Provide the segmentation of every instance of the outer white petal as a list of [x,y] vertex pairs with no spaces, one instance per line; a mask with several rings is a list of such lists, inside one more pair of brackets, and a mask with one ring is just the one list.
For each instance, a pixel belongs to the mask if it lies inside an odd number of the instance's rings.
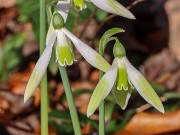
[[61,14],[64,19],[64,22],[66,22],[68,15],[70,7],[70,0],[66,0],[64,1],[60,1],[58,2],[56,7],[57,7],[58,12]]
[[141,73],[131,65],[131,64],[125,56],[123,59],[126,66],[127,71],[128,75],[129,78],[132,83],[139,93],[144,99],[158,110],[163,113],[164,113],[164,108],[161,101],[160,100],[158,96],[155,92],[151,86]]
[[52,20],[51,20],[48,31],[46,37],[46,46],[47,46],[52,34],[53,34],[54,30],[54,28],[52,24]]
[[101,9],[107,12],[118,15],[131,19],[135,19],[134,15],[128,10],[123,6],[115,0],[91,0],[92,3]]
[[39,59],[31,75],[27,85],[26,88],[24,96],[24,102],[26,102],[31,96],[36,88],[39,84],[46,70],[50,60],[52,51],[52,48],[56,38],[56,33],[54,32],[51,37],[43,53]]
[[108,71],[108,70],[110,66],[108,62],[94,50],[86,44],[84,43],[80,40],[74,35],[65,28],[62,29],[62,30],[71,40],[74,44],[76,48],[86,60],[87,62],[98,69],[99,69],[105,72]]
[[117,74],[117,66],[118,66],[117,62],[118,62],[117,58],[116,58],[113,63],[109,70],[108,70],[97,85],[91,97],[88,107],[87,111],[87,115],[88,117],[92,115],[95,111],[101,102],[110,92],[111,91],[114,84],[116,80]]

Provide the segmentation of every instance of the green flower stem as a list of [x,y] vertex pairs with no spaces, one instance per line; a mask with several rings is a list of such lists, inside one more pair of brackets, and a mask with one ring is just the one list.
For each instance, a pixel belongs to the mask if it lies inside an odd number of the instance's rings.
[[[99,135],[105,135],[105,104],[104,100],[103,100],[100,105],[99,108]],[[104,73],[101,71],[100,70],[99,81],[101,79]]]
[[[101,101],[101,103],[99,107],[99,135],[105,135],[105,105],[104,101],[105,100]],[[99,81],[101,79],[104,73],[101,71],[100,70]]]
[[[104,53],[107,43],[114,40],[117,42],[118,42],[118,38],[116,37],[111,37],[111,36],[120,32],[124,32],[124,30],[119,28],[113,28],[105,32],[103,36],[101,38],[99,44],[99,53],[103,58],[104,54]],[[105,135],[105,104],[104,100],[102,101],[101,102],[101,103],[99,107],[99,135]],[[101,70],[100,73],[99,80],[101,79],[104,73]]]
[[[100,105],[99,108],[99,135],[105,135],[105,104],[104,100],[102,100]],[[104,50],[102,51],[100,51],[102,49],[100,47],[102,46],[99,46],[99,54],[102,56],[104,55]],[[105,74],[101,71],[99,71],[99,81],[103,76]]]
[[[45,73],[42,79],[41,84],[41,135],[48,135],[48,98],[47,81],[47,73]],[[45,48],[46,27],[46,5],[45,0],[40,0],[40,53],[41,55]]]
[[77,111],[75,106],[73,98],[71,89],[69,81],[67,74],[66,68],[62,66],[59,66],[59,68],[62,80],[63,83],[66,96],[69,107],[71,117],[74,130],[75,134],[76,135],[81,135],[81,131],[80,124],[78,117]]

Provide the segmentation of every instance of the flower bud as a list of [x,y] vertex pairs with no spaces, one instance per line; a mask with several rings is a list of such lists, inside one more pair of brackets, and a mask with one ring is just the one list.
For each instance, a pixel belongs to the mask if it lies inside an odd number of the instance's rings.
[[56,13],[54,14],[52,20],[53,18],[52,22],[54,29],[60,29],[64,27],[64,20],[62,16],[58,13]]
[[117,40],[114,46],[113,51],[114,57],[121,58],[125,56],[126,56],[126,52],[124,46],[118,41]]

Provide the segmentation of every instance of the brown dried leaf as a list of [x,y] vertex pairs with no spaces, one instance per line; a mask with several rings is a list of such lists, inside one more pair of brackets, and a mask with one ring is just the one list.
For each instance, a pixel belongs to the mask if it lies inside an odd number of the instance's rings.
[[[1,10],[0,15],[0,19],[4,19],[4,21],[13,19],[14,18],[18,15],[18,12],[16,8],[12,7],[13,8],[9,8],[7,9]],[[1,3],[0,2],[0,4],[1,4]]]
[[97,83],[99,80],[99,71],[98,70],[94,70],[91,74],[90,77],[90,81],[95,82],[93,83]]
[[91,126],[90,123],[87,123],[83,129],[82,130],[82,134],[86,134],[90,133]]
[[14,6],[16,2],[16,0],[1,0],[0,3],[0,8],[8,8]]
[[5,115],[6,111],[8,111],[10,109],[10,105],[9,102],[2,97],[0,95],[0,117]]
[[138,113],[134,116],[123,130],[116,133],[115,135],[144,135],[161,134],[171,132],[180,131],[180,110],[176,111],[164,114],[160,114],[154,113],[155,114],[149,113],[144,113],[146,112]]
[[10,77],[9,85],[11,92],[16,94],[23,95],[24,95],[24,91],[26,87],[27,83],[28,80],[34,67],[34,63],[31,63],[27,70],[22,72],[20,72],[13,74],[11,78]]

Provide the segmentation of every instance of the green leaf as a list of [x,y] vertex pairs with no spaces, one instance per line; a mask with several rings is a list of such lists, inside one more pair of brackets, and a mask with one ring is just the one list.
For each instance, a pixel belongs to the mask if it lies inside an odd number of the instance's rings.
[[0,78],[3,78],[3,72],[5,72],[3,69],[4,58],[3,55],[4,57],[3,53],[3,49],[0,45]]
[[72,22],[70,23],[66,23],[65,26],[69,31],[73,31],[74,26],[77,15],[77,14],[74,10],[70,9],[69,12],[67,19],[67,22]]
[[[22,58],[22,48],[26,40],[26,39],[23,33],[18,33],[9,38],[4,41],[3,46],[3,50],[4,54],[3,58],[4,60],[2,61],[6,62],[5,65],[6,65],[6,69],[5,70],[9,71],[16,67],[21,62]],[[3,63],[2,64],[3,66]]]
[[163,96],[169,99],[179,99],[180,101],[180,93],[172,92],[167,92],[169,93],[165,93]]
[[39,27],[40,29],[39,24],[39,2],[38,2],[35,0],[27,0],[29,1],[23,0],[17,0],[17,5],[19,14],[18,19],[20,22],[31,21],[33,24],[33,28],[36,38],[39,39]]
[[108,15],[108,13],[103,11],[104,10],[98,9],[96,12],[96,18],[98,22],[102,22]]
[[[49,112],[49,118],[51,122],[53,119],[57,119],[55,120],[59,119],[63,122],[68,123],[72,126],[70,113],[69,112],[68,110],[51,110],[53,111]],[[98,129],[98,124],[93,120],[87,118],[87,116],[81,113],[78,114],[81,121],[81,124],[84,125],[85,125],[89,122],[93,128]]]
[[160,93],[165,91],[165,87],[156,83],[150,83],[153,89],[155,89],[157,93],[159,92]]

